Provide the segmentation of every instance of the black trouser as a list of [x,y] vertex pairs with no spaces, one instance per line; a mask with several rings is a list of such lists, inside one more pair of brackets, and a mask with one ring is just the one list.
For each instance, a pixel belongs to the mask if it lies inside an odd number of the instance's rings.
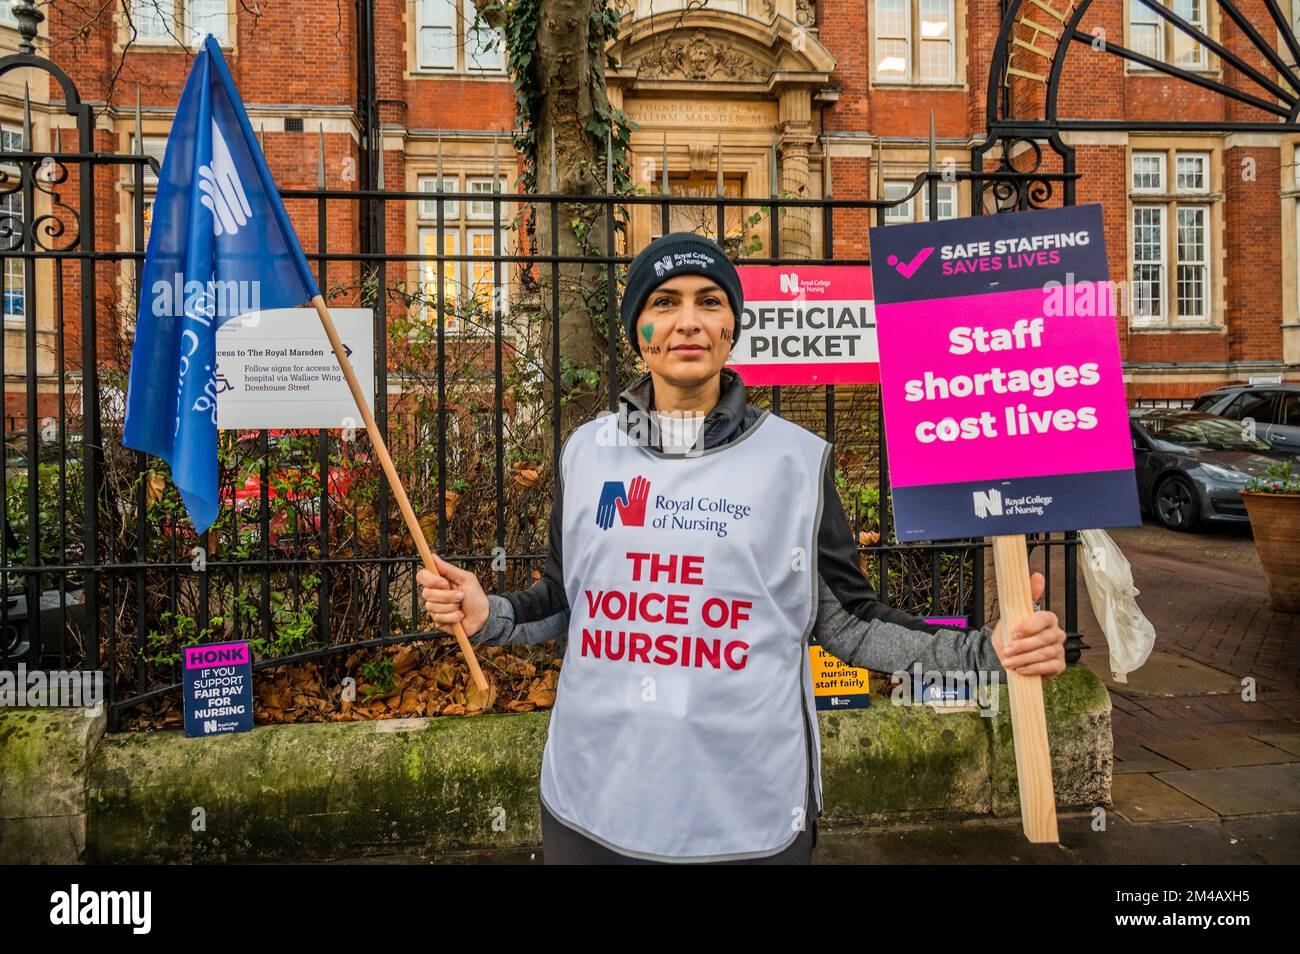
[[[637,858],[621,854],[581,834],[559,820],[541,804],[541,816],[544,862],[548,864],[675,864]],[[682,864],[810,864],[817,837],[817,821],[815,812],[809,811],[809,824],[787,848],[775,855],[728,862],[682,862]]]

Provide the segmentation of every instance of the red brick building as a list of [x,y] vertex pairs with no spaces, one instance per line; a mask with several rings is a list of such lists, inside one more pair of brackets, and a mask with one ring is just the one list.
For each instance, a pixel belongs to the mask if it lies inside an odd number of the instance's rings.
[[[1214,47],[1197,43],[1134,0],[1026,0],[1012,35],[1011,71],[1003,74],[1011,116],[1042,119],[1047,81],[1066,20],[1086,6],[1078,27],[1095,42],[1070,44],[1062,68],[1057,117],[1138,123],[1143,129],[1086,128],[1060,134],[1077,158],[1077,201],[1104,203],[1113,279],[1125,282],[1120,330],[1131,393],[1136,396],[1191,396],[1220,383],[1266,375],[1300,380],[1298,136],[1259,127],[1280,117],[1208,87],[1221,83],[1274,105],[1287,103],[1215,52],[1230,50],[1288,94],[1300,88],[1214,0],[1167,0],[1170,9],[1205,32]],[[623,32],[611,49],[621,66],[608,77],[612,100],[638,124],[631,137],[636,184],[657,192],[665,170],[672,194],[715,195],[719,171],[728,196],[901,197],[929,164],[932,115],[939,168],[970,169],[971,151],[985,141],[989,75],[1005,2],[983,0],[627,0]],[[501,53],[474,27],[474,0],[370,0],[341,4],[263,1],[256,17],[235,0],[127,0],[107,5],[56,2],[45,6],[36,49],[64,69],[96,112],[95,149],[125,154],[134,147],[138,90],[144,151],[159,157],[190,62],[185,43],[194,29],[217,34],[281,188],[353,189],[377,174],[389,190],[515,192],[519,166],[510,150],[514,95]],[[59,85],[24,69],[0,80],[0,126],[4,149],[74,150],[77,134]],[[35,307],[38,337],[53,342],[54,262],[39,261],[30,275],[13,257],[5,260],[7,411],[22,413],[13,375],[22,367],[27,307]],[[782,255],[866,257],[867,212],[839,210],[828,251],[819,214],[790,214],[781,226]],[[95,228],[99,247],[133,248],[130,168],[99,171]],[[388,253],[435,253],[436,203],[411,200],[387,203],[383,239]],[[495,235],[491,202],[445,202],[443,249],[449,254],[490,253]],[[324,230],[330,252],[356,251],[368,226],[357,203],[335,201]],[[1258,36],[1289,65],[1297,59],[1262,0],[1238,0]],[[491,265],[446,263],[443,276],[450,293],[491,289]],[[317,250],[316,204],[299,199],[288,203],[308,255]],[[939,216],[969,214],[970,182],[940,183]],[[78,279],[64,273],[66,347],[76,348]],[[1105,49],[1109,41],[1205,80],[1170,77]],[[634,206],[630,239],[634,250],[659,231],[658,216]],[[95,272],[99,293],[130,283],[129,266],[105,262]],[[433,262],[390,266],[389,281],[434,282]],[[1240,125],[1213,133],[1173,132],[1153,125],[1175,119]],[[924,191],[885,216],[899,222],[929,215]],[[7,3],[0,7],[0,50],[17,50],[19,37]],[[713,229],[713,216],[675,208],[671,227]],[[365,115],[377,116],[383,163],[368,159]],[[346,281],[356,273],[350,264],[331,263],[326,282]],[[32,129],[23,131],[24,82],[30,86]],[[1300,19],[1300,0],[1279,0],[1292,25]],[[44,392],[52,387],[48,356],[38,370]],[[1050,151],[1043,168],[1061,168]]]

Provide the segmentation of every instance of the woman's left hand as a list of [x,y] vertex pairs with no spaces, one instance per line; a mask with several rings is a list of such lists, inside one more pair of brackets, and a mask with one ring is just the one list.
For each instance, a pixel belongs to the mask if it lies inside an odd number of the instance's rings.
[[[1004,669],[1024,675],[1040,675],[1046,683],[1065,670],[1064,644],[1066,636],[1054,612],[1044,610],[1033,613],[1011,632],[1008,642],[1005,619],[1000,619],[994,631],[993,640],[995,649]],[[1031,578],[1032,599],[1037,603],[1046,588],[1042,573],[1032,573]]]

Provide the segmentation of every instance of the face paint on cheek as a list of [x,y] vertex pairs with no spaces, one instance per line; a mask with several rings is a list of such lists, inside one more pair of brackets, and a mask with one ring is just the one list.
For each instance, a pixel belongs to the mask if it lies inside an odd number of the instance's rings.
[[653,323],[648,323],[641,328],[641,333],[646,343],[650,342],[652,338],[654,328]]

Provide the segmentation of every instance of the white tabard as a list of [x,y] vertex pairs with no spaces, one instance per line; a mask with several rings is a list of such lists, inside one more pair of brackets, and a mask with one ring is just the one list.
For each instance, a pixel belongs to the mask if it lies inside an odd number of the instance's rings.
[[830,444],[808,431],[767,411],[734,442],[690,456],[666,454],[633,443],[611,414],[577,428],[562,453],[564,583],[571,611],[569,637],[542,762],[541,799],[559,820],[616,851],[642,858],[704,861],[773,855],[789,845],[804,827],[811,759],[817,809],[821,806],[820,743],[806,643],[816,616],[817,537]]

